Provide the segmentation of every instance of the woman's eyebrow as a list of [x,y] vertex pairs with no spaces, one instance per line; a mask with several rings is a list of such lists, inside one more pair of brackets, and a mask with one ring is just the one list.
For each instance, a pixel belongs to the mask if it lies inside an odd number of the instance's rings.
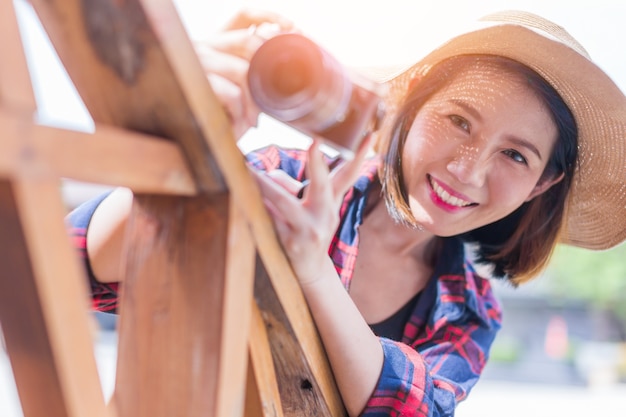
[[536,155],[539,159],[539,160],[543,160],[540,152],[536,146],[529,141],[525,139],[514,136],[509,136],[508,140],[513,143],[521,147],[523,147],[527,149]]
[[480,114],[476,108],[467,102],[463,100],[459,99],[450,99],[450,102],[460,107],[464,110],[468,112],[472,117],[479,121],[482,121],[482,118]]

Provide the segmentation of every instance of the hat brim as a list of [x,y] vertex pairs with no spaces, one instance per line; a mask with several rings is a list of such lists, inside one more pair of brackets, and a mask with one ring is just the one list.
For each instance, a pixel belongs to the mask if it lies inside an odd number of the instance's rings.
[[399,72],[395,69],[373,72],[368,70],[366,76],[388,84],[389,90],[388,110],[391,116],[405,94],[411,81],[426,74],[435,64],[452,57],[462,55],[493,55],[506,57],[521,63],[534,70],[555,88],[574,115],[578,129],[579,158],[567,209],[567,221],[561,241],[574,246],[598,250],[610,248],[626,240],[626,97],[616,84],[593,62],[569,46],[521,25],[507,23],[484,28],[455,37],[407,69]]

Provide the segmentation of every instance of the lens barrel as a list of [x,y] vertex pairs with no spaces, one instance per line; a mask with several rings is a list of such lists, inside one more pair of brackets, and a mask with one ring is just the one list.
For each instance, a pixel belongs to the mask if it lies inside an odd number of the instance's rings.
[[374,92],[354,82],[338,61],[312,41],[303,35],[291,34],[282,34],[265,41],[252,58],[248,72],[248,82],[251,95],[262,112],[311,136],[318,136],[330,142],[330,145],[341,151],[354,151],[365,134],[373,130],[382,116],[382,99]]

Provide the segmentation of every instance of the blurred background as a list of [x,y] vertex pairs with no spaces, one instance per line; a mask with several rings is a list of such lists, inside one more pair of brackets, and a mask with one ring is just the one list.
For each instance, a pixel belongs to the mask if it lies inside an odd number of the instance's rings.
[[[536,280],[517,289],[496,283],[496,290],[504,308],[504,326],[495,343],[484,375],[466,401],[459,406],[457,416],[584,416],[592,414],[624,415],[626,408],[626,244],[608,251],[593,252],[567,247],[558,248],[547,271]],[[230,0],[226,2],[190,0],[174,0],[192,39],[211,37],[241,7],[251,7],[276,11],[292,19],[300,29],[347,65],[358,66],[406,63],[424,54],[476,18],[493,11],[517,8],[537,13],[563,26],[582,43],[596,63],[608,73],[622,90],[626,92],[626,56],[621,45],[626,36],[626,5],[622,0],[562,1],[509,0],[468,2],[462,0],[429,2],[390,0],[384,2],[277,0]],[[91,120],[58,60],[32,9],[25,0],[15,0],[39,109],[38,118],[41,123],[87,131],[93,128]],[[110,394],[114,380],[116,349],[115,316],[96,315],[101,328],[96,345],[96,355],[105,393]],[[263,116],[258,128],[248,133],[242,142],[242,150],[273,142],[296,146],[306,144],[307,138]],[[9,362],[0,348],[0,417],[22,417]],[[65,181],[63,190],[68,209],[109,187],[101,184],[87,184]]]

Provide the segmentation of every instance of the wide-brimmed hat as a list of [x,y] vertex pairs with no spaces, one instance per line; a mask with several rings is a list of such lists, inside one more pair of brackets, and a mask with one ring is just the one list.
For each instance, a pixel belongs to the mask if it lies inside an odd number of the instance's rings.
[[392,116],[408,89],[411,81],[424,75],[437,63],[453,56],[483,54],[507,57],[521,63],[534,70],[555,88],[574,115],[578,127],[579,158],[568,203],[566,225],[561,242],[590,249],[608,249],[626,240],[626,97],[616,84],[592,61],[583,47],[559,25],[531,13],[518,11],[503,11],[480,18],[478,28],[453,38],[408,68],[367,69],[361,72],[370,79],[388,84],[387,113]]

